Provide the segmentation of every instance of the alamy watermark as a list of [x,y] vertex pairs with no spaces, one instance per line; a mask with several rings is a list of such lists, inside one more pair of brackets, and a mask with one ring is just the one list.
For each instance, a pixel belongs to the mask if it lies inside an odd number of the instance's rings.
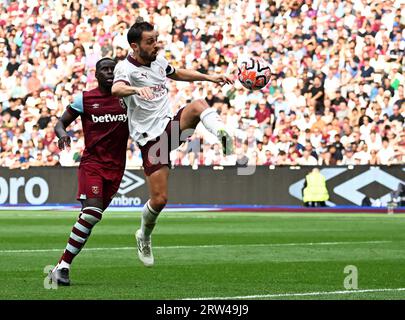
[[45,289],[49,290],[56,289],[54,290],[58,289],[58,287],[57,280],[56,282],[52,275],[52,270],[56,267],[53,265],[47,265],[46,267],[45,265],[43,272],[48,275],[44,278],[43,284]]
[[352,265],[347,265],[344,269],[344,274],[348,274],[344,279],[343,285],[346,290],[354,290],[358,289],[358,269],[356,266]]
[[[196,137],[189,139],[195,134],[195,129],[187,129],[180,131],[179,121],[171,121],[169,130],[165,131],[157,138],[150,141],[155,141],[155,143],[148,148],[147,159],[151,165],[161,164],[168,165],[170,164],[170,152],[180,147],[183,143],[192,141],[194,141],[187,146],[187,149],[183,150],[184,155],[192,153],[198,158],[201,154],[204,158],[204,148],[201,147],[211,143],[206,143],[202,137]],[[217,156],[220,161],[212,163],[210,165],[219,166],[228,165],[237,167],[237,175],[253,175],[256,170],[256,165],[248,162],[250,160],[241,148],[235,148],[235,144],[233,145],[234,153],[230,155],[226,155],[221,152],[222,144],[219,140],[217,143],[212,144],[215,153],[215,146],[216,144],[220,146],[217,151]],[[193,166],[192,162],[189,166]],[[253,146],[248,145],[248,148]]]

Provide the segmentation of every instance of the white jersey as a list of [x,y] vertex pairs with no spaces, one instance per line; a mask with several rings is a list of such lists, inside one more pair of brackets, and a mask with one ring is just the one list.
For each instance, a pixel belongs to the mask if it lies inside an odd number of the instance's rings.
[[142,146],[149,141],[154,139],[162,134],[168,123],[173,117],[171,109],[170,101],[168,97],[168,89],[166,85],[166,76],[175,72],[175,70],[164,57],[159,56],[148,66],[141,65],[130,55],[125,59],[117,64],[114,71],[114,83],[122,81],[131,86],[140,87],[150,87],[154,96],[152,100],[147,100],[137,95],[133,95],[123,98],[128,110],[128,122],[130,135],[135,142]]

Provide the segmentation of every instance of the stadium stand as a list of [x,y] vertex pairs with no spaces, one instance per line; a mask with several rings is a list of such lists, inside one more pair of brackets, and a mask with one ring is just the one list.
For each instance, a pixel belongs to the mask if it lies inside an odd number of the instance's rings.
[[[5,1],[0,4],[0,121],[1,127],[0,166],[14,168],[26,168],[32,166],[77,166],[84,146],[80,118],[71,127],[72,149],[58,151],[53,126],[77,91],[96,86],[94,74],[96,61],[107,55],[117,60],[125,59],[129,48],[125,34],[138,15],[155,24],[159,31],[162,52],[173,65],[196,69],[203,72],[235,72],[238,58],[245,54],[261,56],[271,63],[275,75],[264,90],[250,92],[238,85],[221,87],[212,83],[193,83],[167,82],[174,111],[192,99],[204,97],[219,113],[235,136],[236,151],[234,156],[224,157],[214,137],[200,125],[186,144],[171,154],[174,166],[234,165],[242,161],[251,165],[352,165],[401,164],[405,163],[404,96],[404,68],[405,4],[399,1],[365,0],[343,1],[302,0],[292,1],[183,1],[103,1]],[[142,166],[139,148],[129,139],[127,167]]]

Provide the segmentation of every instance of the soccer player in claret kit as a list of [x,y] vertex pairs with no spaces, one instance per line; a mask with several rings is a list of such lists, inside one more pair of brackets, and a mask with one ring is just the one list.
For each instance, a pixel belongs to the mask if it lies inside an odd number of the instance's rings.
[[79,115],[81,118],[85,142],[85,146],[78,171],[78,189],[77,198],[82,204],[80,215],[70,234],[66,248],[58,264],[50,273],[50,279],[61,285],[70,285],[69,272],[72,261],[86,243],[94,226],[102,219],[102,215],[119,188],[125,168],[128,133],[127,110],[121,100],[110,93],[113,82],[113,71],[116,65],[115,61],[109,58],[103,58],[97,62],[95,75],[98,82],[98,87],[89,91],[84,91],[76,96],[73,103],[67,109],[59,120],[55,127],[55,132],[59,139],[58,143],[60,150],[70,146],[70,138],[65,130]]
[[143,207],[142,212],[141,228],[135,232],[138,249],[138,256],[145,266],[152,266],[154,262],[151,244],[151,234],[159,214],[167,204],[169,166],[169,153],[186,139],[185,135],[190,135],[200,121],[212,133],[217,136],[223,147],[224,155],[232,154],[233,139],[226,131],[225,127],[216,109],[210,107],[204,99],[192,101],[178,111],[176,115],[172,114],[166,83],[167,77],[173,80],[182,81],[209,81],[220,84],[233,84],[233,80],[228,75],[207,75],[193,70],[177,69],[170,65],[166,59],[158,54],[158,34],[153,25],[138,18],[136,22],[128,31],[127,38],[132,51],[125,60],[119,61],[114,71],[114,83],[112,89],[112,94],[123,98],[128,110],[128,123],[131,137],[137,143],[141,150],[145,175],[148,185],[150,198]]

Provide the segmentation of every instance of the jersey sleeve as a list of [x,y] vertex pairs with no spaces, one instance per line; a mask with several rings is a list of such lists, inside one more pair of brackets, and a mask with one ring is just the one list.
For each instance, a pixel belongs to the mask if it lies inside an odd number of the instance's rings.
[[130,82],[125,65],[123,62],[119,62],[116,66],[114,70],[114,83],[120,82],[124,82],[125,84],[130,85]]
[[73,103],[72,103],[68,106],[67,110],[72,112],[81,114],[84,112],[83,107],[83,95],[81,92],[74,97]]
[[175,68],[171,65],[169,63],[166,59],[165,57],[159,55],[158,57],[160,65],[162,66],[166,73],[166,76],[173,75],[171,74],[175,73]]

